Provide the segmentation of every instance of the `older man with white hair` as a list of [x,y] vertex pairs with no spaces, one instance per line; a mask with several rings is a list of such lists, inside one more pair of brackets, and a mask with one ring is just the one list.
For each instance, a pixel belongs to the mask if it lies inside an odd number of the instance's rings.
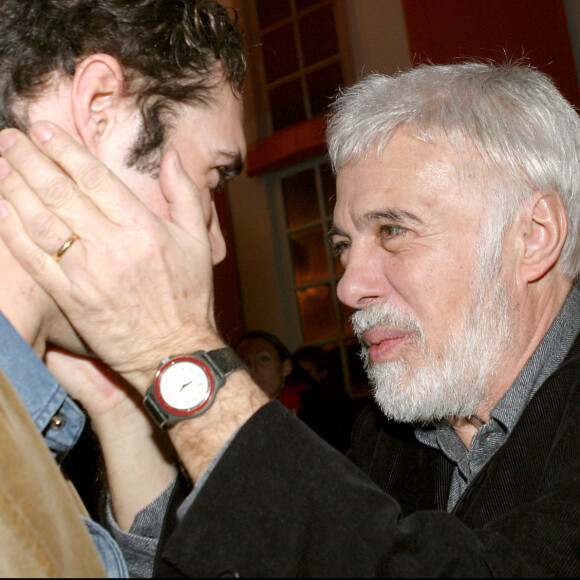
[[[232,373],[201,413],[183,411],[168,432],[195,487],[185,500],[176,493],[165,527],[156,572],[165,576],[215,576],[226,573],[244,576],[578,576],[580,572],[580,293],[575,283],[580,271],[580,119],[545,74],[523,64],[464,63],[445,66],[424,66],[392,76],[371,75],[340,94],[334,105],[328,132],[329,153],[337,176],[337,202],[329,241],[346,269],[338,288],[339,299],[356,310],[352,318],[376,400],[356,422],[349,461],[324,443],[275,402],[264,402],[245,370]],[[57,268],[43,249],[47,241],[37,232],[25,233],[9,205],[1,204],[0,235],[33,276],[51,293],[96,353],[150,399],[156,356],[223,347],[208,307],[209,269],[168,262],[167,275],[187,273],[197,290],[172,342],[157,347],[144,326],[134,344],[122,342],[113,322],[99,319],[86,307],[97,299],[69,292],[70,285],[87,284],[105,274],[80,261],[99,249],[82,238],[96,233],[82,211],[73,219],[79,240]],[[61,165],[76,146],[58,133],[51,144],[38,145]],[[12,150],[6,161],[25,176],[37,161],[31,153],[21,160]],[[40,186],[33,187],[51,208],[44,216],[48,221],[67,211]],[[69,171],[74,181],[96,162],[78,154]],[[108,193],[101,188],[87,190],[81,183],[77,192],[105,203]],[[194,257],[201,266],[210,261],[203,237]],[[124,270],[149,267],[127,252]],[[159,312],[176,297],[156,294]],[[105,304],[128,299],[107,295]]]

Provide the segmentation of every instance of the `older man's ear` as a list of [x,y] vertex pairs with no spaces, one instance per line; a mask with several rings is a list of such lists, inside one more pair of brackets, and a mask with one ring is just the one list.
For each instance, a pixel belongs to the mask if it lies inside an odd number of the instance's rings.
[[568,224],[564,205],[560,196],[555,192],[538,192],[524,212],[522,223],[521,238],[523,248],[520,265],[520,275],[523,282],[532,283],[538,281],[554,268],[558,262],[567,236]]

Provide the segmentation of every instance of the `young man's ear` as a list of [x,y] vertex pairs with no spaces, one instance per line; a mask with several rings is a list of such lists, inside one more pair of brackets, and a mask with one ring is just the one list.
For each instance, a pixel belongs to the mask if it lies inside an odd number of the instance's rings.
[[120,109],[124,103],[125,82],[122,67],[116,59],[106,54],[93,54],[86,58],[77,66],[73,80],[71,100],[73,117],[76,127],[85,147],[94,154],[102,143],[109,135],[117,122]]
[[551,192],[537,192],[528,208],[525,221],[523,237],[523,252],[521,266],[521,273],[525,282],[534,282],[542,278],[557,262],[560,257],[567,235],[568,223],[564,204],[559,194]]

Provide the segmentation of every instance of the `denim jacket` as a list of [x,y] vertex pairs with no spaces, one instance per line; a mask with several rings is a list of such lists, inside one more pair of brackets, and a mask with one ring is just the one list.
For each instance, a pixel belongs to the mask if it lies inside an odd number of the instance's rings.
[[[0,367],[21,397],[38,430],[42,434],[49,449],[56,461],[60,463],[78,440],[85,424],[85,415],[63,389],[30,347],[15,330],[7,319],[0,312]],[[127,568],[120,548],[107,531],[98,524],[79,514],[85,522],[109,577],[128,577]]]

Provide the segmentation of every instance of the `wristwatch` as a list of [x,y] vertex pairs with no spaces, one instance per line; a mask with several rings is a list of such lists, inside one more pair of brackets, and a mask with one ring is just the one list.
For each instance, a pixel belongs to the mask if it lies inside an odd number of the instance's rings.
[[210,351],[198,351],[192,354],[168,357],[161,362],[152,384],[145,394],[144,405],[155,423],[162,428],[170,426],[182,420],[198,416],[207,410],[211,405],[219,388],[224,384],[227,376],[236,370],[246,367],[230,346]]

